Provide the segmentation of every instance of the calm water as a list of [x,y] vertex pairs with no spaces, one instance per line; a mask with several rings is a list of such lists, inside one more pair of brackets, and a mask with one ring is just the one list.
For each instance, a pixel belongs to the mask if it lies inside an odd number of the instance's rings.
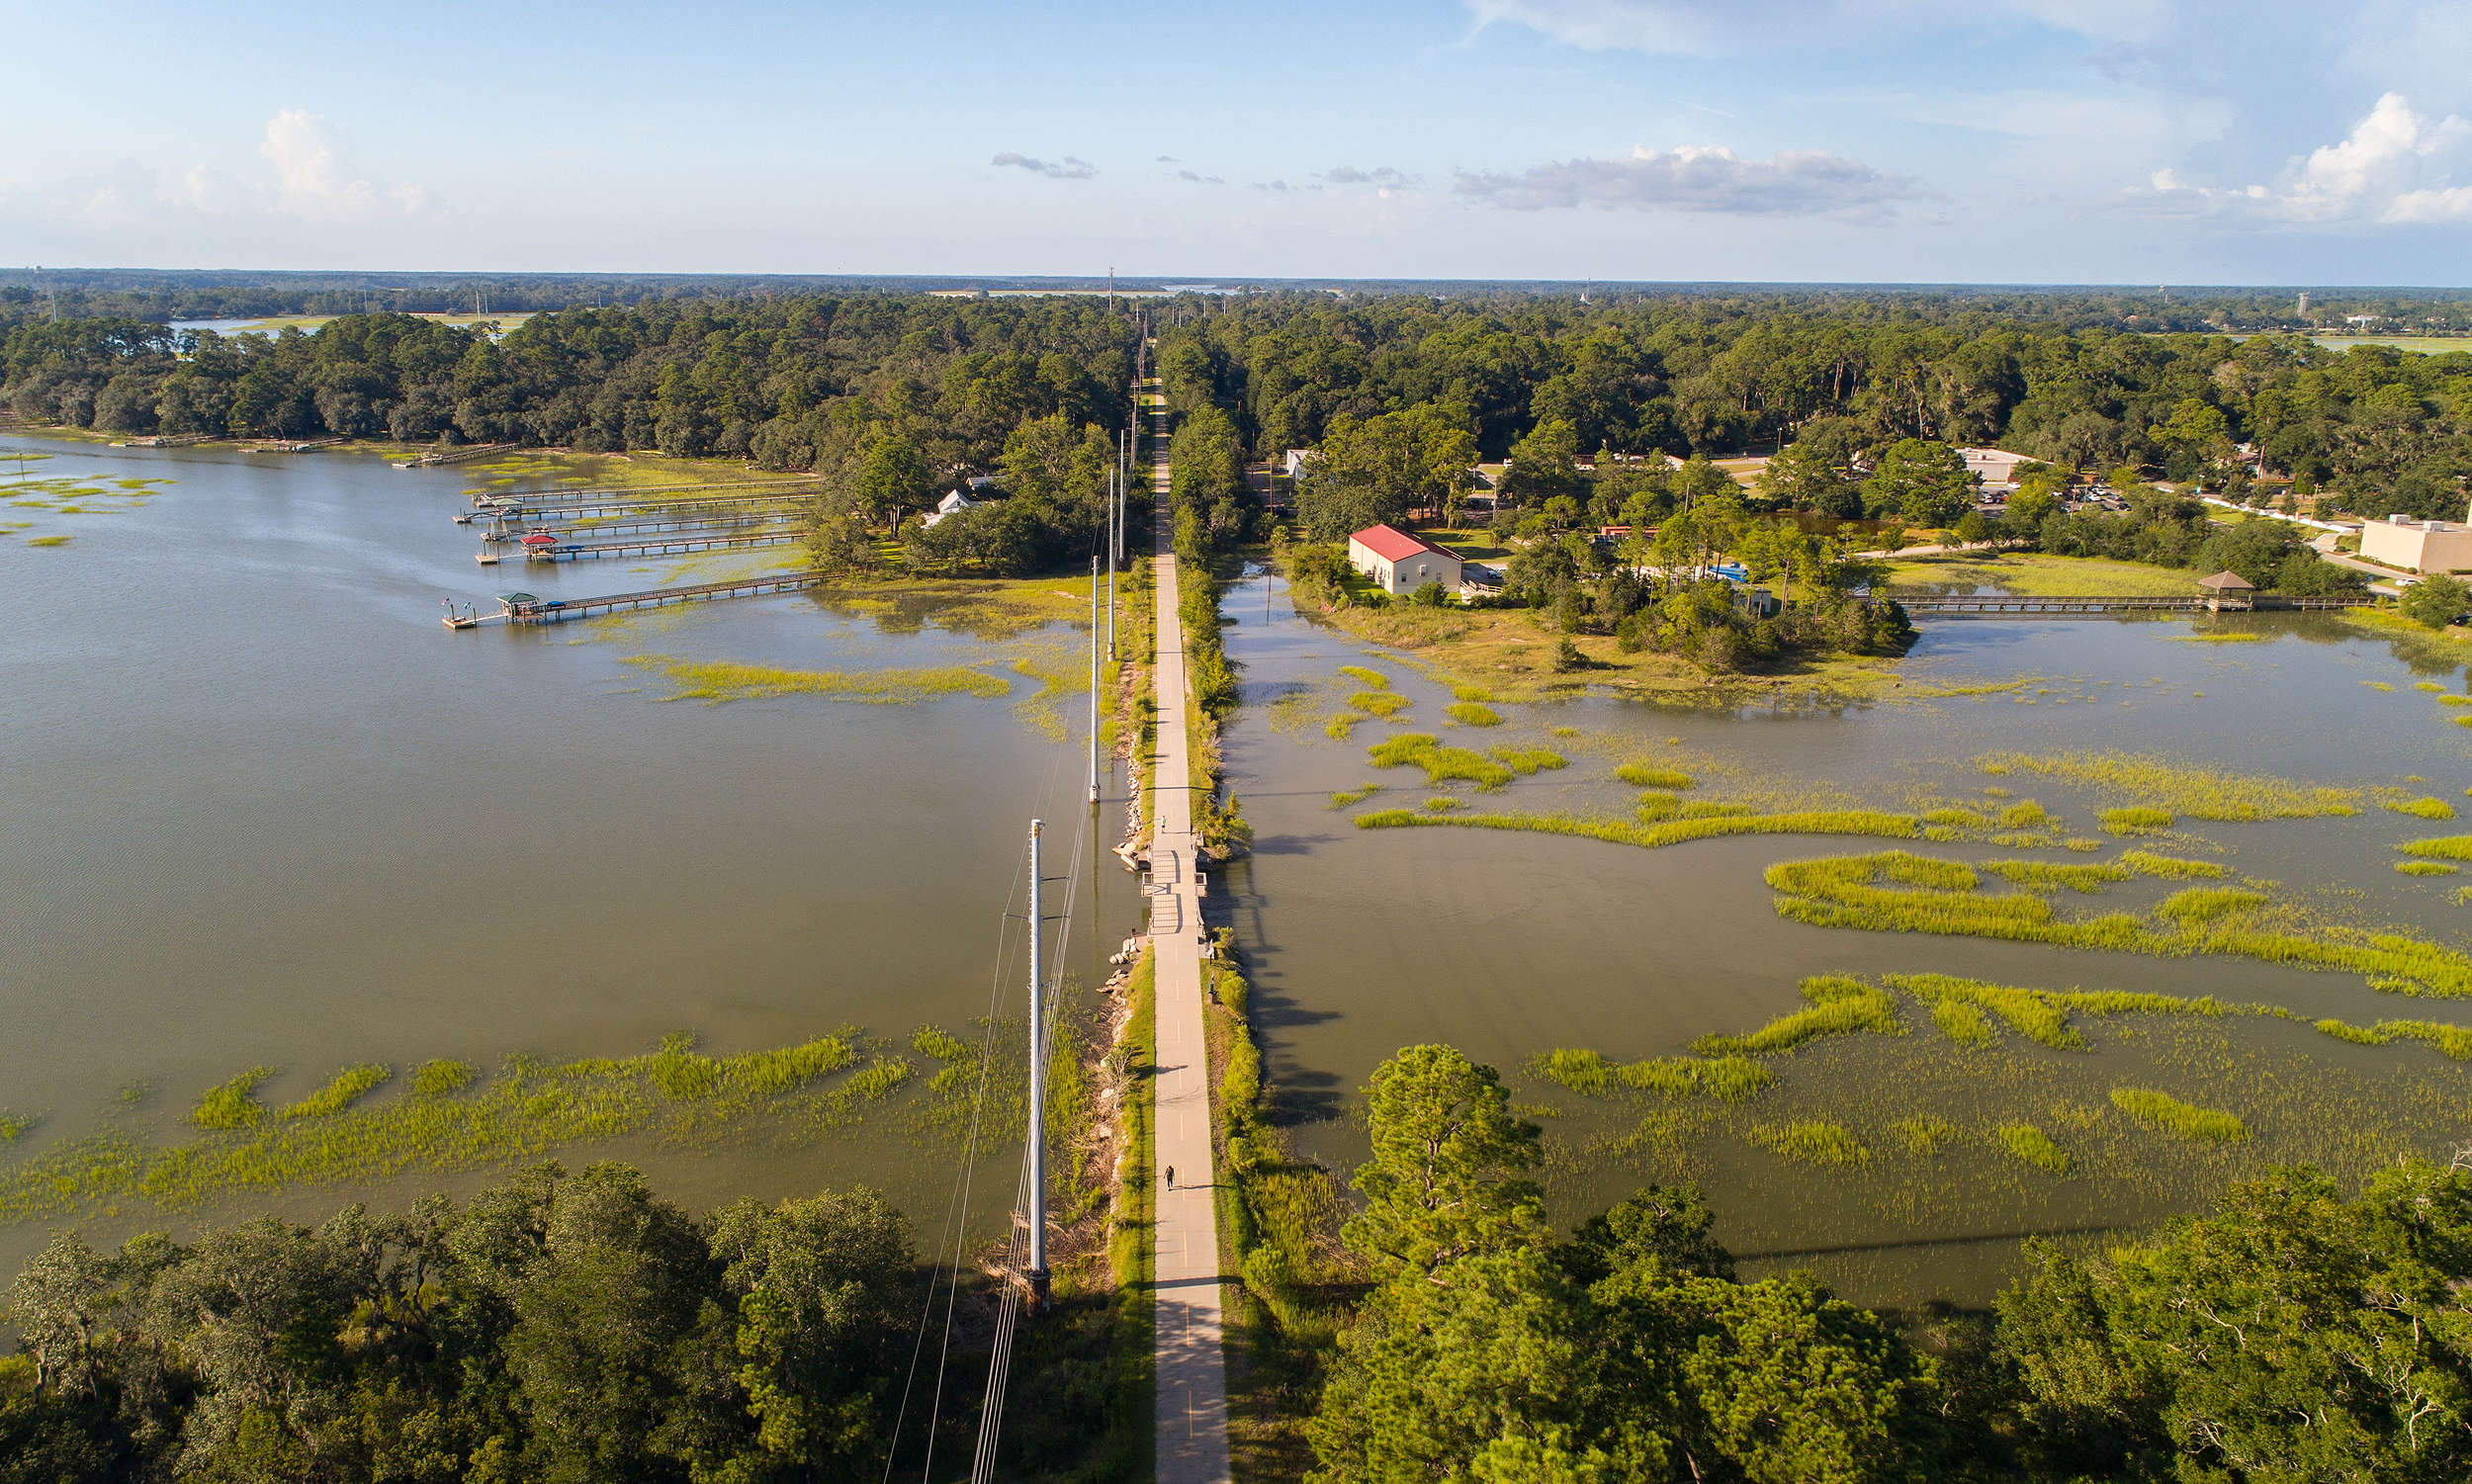
[[[557,1058],[637,1054],[681,1029],[723,1054],[791,1044],[847,1025],[903,1041],[924,1021],[963,1030],[989,1006],[997,931],[1030,816],[1049,819],[1051,875],[1083,823],[1083,742],[1043,737],[1009,697],[874,706],[796,696],[714,705],[663,701],[664,683],[625,658],[643,653],[836,669],[974,662],[1018,650],[910,623],[897,633],[799,597],[747,599],[608,623],[452,634],[439,625],[441,599],[480,600],[516,585],[547,594],[621,591],[668,580],[676,564],[474,565],[475,528],[451,524],[473,471],[402,471],[357,456],[258,457],[0,440],[0,479],[15,447],[55,454],[35,475],[174,479],[143,510],[74,515],[23,511],[38,527],[0,540],[0,586],[17,618],[0,657],[0,1110],[42,1117],[11,1158],[108,1129],[170,1140],[201,1090],[262,1063],[285,1069],[260,1094],[276,1105],[304,1095],[346,1063],[455,1057],[488,1069],[517,1049]],[[950,1152],[873,1134],[782,1152],[695,1154],[645,1143],[618,1149],[683,1198],[773,1197],[860,1179],[891,1189],[928,1225],[940,1218]],[[1080,949],[1119,939],[1136,918],[1131,880],[1110,863],[1082,910]],[[0,1268],[11,1269],[44,1232],[0,1228]],[[288,1197],[287,1210],[325,1211],[355,1193],[323,1188]],[[488,1178],[410,1177],[379,1200]],[[1058,627],[1034,642],[1077,647],[1087,631]],[[24,537],[74,531],[66,548],[28,548]],[[165,1219],[136,1212],[98,1236]],[[118,1091],[147,1088],[132,1114]]]
[[[2438,1151],[2472,1138],[2462,1069],[2426,1048],[2354,1048],[2300,1023],[2235,1019],[2173,1026],[2155,1017],[2084,1020],[2095,1051],[2055,1053],[2010,1036],[1997,1053],[1958,1053],[1906,1003],[1898,1041],[1859,1037],[1816,1043],[1772,1064],[1779,1075],[1731,1128],[1609,1152],[1639,1116],[1587,1102],[1520,1070],[1551,1047],[1594,1047],[1619,1060],[1682,1054],[1696,1036],[1743,1032],[1799,1006],[1804,975],[1938,972],[2059,990],[2078,985],[2270,1003],[2354,1023],[2399,1016],[2462,1020],[2449,1004],[2367,991],[2358,977],[2268,968],[2243,959],[2158,959],[2043,946],[1808,927],[1775,915],[1760,872],[1779,860],[1882,848],[1882,842],[1833,837],[1713,840],[1658,850],[1490,829],[1358,830],[1329,794],[1369,782],[1384,790],[1362,808],[1416,806],[1435,792],[1415,769],[1368,767],[1366,746],[1395,729],[1478,746],[1511,741],[1554,747],[1571,766],[1520,780],[1476,808],[1627,813],[1637,792],[1614,782],[1614,765],[1635,756],[1684,768],[1704,785],[1784,806],[1910,807],[2002,784],[2070,817],[2072,834],[2097,834],[2106,853],[2023,852],[1979,845],[1908,847],[1963,858],[2105,859],[2117,845],[2093,828],[2098,800],[2044,778],[1985,775],[1968,760],[1986,750],[2126,749],[2328,784],[2400,785],[2463,804],[2472,750],[2453,714],[2412,686],[2428,678],[2460,692],[2453,667],[2413,669],[2385,644],[2328,624],[2255,619],[2270,643],[2206,645],[2169,642],[2188,624],[1928,623],[1905,672],[1914,688],[2035,673],[2034,706],[1997,694],[1835,709],[1658,709],[1601,697],[1545,707],[1508,707],[1500,729],[1455,729],[1444,720],[1451,694],[1396,658],[1297,617],[1276,578],[1231,589],[1229,649],[1254,703],[1233,730],[1227,757],[1259,838],[1254,858],[1226,874],[1237,918],[1260,964],[1274,1074],[1297,1144],[1347,1170],[1363,1156],[1354,1121],[1366,1075],[1394,1047],[1448,1041],[1511,1074],[1521,1096],[1561,1111],[1545,1120],[1555,1153],[1547,1186],[1564,1220],[1600,1208],[1645,1178],[1700,1179],[1716,1199],[1725,1240],[1741,1251],[1816,1267],[1851,1294],[1878,1302],[1983,1299],[2014,1261],[2016,1234],[2148,1221],[2201,1203],[2228,1176],[2272,1158],[2374,1164],[2396,1145]],[[2352,819],[2191,825],[2152,850],[2220,860],[2336,919],[2390,924],[2456,947],[2466,946],[2454,880],[2398,877],[2393,841],[2459,829],[2374,809]],[[2080,1167],[2062,1180],[1963,1152],[1927,1161],[1889,1157],[1891,1125],[1932,1114],[1977,1128],[2033,1120],[2075,1151]],[[2258,1136],[2235,1160],[2086,1115],[2124,1083],[2180,1091],[2193,1101],[2236,1107]],[[1766,1117],[1841,1118],[1882,1156],[1859,1173],[1786,1164],[1748,1145],[1738,1124]],[[1360,725],[1352,742],[1332,741],[1320,725],[1355,682],[1335,679],[1342,663],[1381,668],[1414,706],[1390,724]],[[2127,882],[2094,899],[2063,895],[2063,913],[2147,908],[2180,883]]]

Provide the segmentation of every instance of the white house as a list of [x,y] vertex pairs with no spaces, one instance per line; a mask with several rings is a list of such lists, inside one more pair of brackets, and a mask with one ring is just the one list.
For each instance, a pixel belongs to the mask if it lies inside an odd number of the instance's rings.
[[1446,593],[1457,594],[1462,582],[1462,562],[1457,556],[1384,523],[1353,533],[1349,541],[1350,564],[1388,593],[1395,595],[1409,594],[1429,582],[1438,583]]
[[948,516],[977,506],[980,502],[969,498],[957,487],[942,498],[932,512],[924,517],[922,522],[923,528],[931,528]]
[[2369,520],[2362,525],[2360,555],[2366,560],[2424,573],[2436,573],[2472,569],[2472,526],[2438,520],[2420,521],[2399,513],[2384,520]]

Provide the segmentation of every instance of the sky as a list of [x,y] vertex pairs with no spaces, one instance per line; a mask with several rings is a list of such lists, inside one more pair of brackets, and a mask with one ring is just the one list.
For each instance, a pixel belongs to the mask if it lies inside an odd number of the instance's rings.
[[0,265],[186,268],[1161,276],[1848,282],[2472,285],[2472,4],[2374,0],[1475,0],[1160,6],[533,3],[528,6],[106,3],[19,10],[0,162]]

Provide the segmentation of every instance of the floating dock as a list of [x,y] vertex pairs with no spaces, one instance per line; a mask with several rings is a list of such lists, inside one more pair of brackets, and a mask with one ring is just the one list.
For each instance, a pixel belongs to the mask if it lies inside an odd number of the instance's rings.
[[499,613],[460,615],[450,612],[443,622],[451,630],[473,629],[490,624],[527,624],[552,623],[631,609],[808,590],[824,584],[824,575],[812,572],[774,574],[732,581],[689,585],[579,599],[548,599],[524,591],[498,594]]
[[2244,595],[2227,598],[2208,596],[2059,596],[2025,597],[2010,595],[1952,596],[1891,594],[1884,595],[1899,604],[1911,617],[2063,619],[2068,618],[2100,618],[2129,613],[2154,612],[2176,613],[2215,612],[2320,611],[2375,606],[2383,599],[2373,596],[2328,597],[2290,597],[2272,594]]

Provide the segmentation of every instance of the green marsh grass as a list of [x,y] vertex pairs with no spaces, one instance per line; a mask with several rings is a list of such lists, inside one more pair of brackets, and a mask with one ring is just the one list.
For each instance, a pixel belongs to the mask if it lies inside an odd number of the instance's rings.
[[1706,1035],[1693,1043],[1693,1051],[1703,1057],[1766,1055],[1787,1051],[1816,1037],[1861,1033],[1898,1034],[1895,1001],[1889,994],[1848,976],[1826,975],[1805,978],[1799,989],[1810,1007],[1782,1016],[1744,1036]]
[[1839,1124],[1822,1120],[1806,1120],[1788,1123],[1755,1125],[1747,1134],[1751,1142],[1783,1158],[1797,1162],[1834,1166],[1865,1165],[1871,1158],[1870,1151],[1852,1134]]
[[2389,1038],[2372,1028],[2352,1026],[2337,1018],[2326,1018],[2315,1021],[2314,1028],[2324,1034],[2356,1044],[2380,1047],[2388,1043]]
[[1337,672],[1355,680],[1360,684],[1372,689],[1387,690],[1392,687],[1392,680],[1387,674],[1364,666],[1342,665]]
[[1935,1115],[1923,1115],[1900,1120],[1894,1129],[1909,1154],[1926,1157],[1937,1154],[1957,1138],[1959,1131],[1955,1125]]
[[1355,693],[1348,700],[1352,708],[1377,718],[1387,718],[1407,709],[1411,703],[1409,698],[1395,692],[1367,690]]
[[1504,718],[1490,707],[1478,702],[1457,702],[1447,708],[1447,715],[1463,726],[1486,727],[1501,725]]
[[2418,857],[2464,861],[2472,860],[2472,834],[2413,840],[2394,847],[2401,852]]
[[1433,813],[1443,813],[1462,809],[1465,801],[1453,796],[1443,795],[1428,798],[1423,805],[1424,809]]
[[2244,1121],[2230,1112],[2198,1107],[2157,1091],[2138,1089],[2115,1089],[2110,1094],[2111,1101],[2125,1112],[2185,1139],[2223,1143],[2243,1141],[2251,1137]]
[[922,1054],[946,1063],[962,1062],[975,1060],[977,1054],[975,1049],[936,1026],[927,1025],[922,1027],[913,1037],[913,1048]]
[[2246,821],[2350,815],[2357,813],[2357,791],[2307,785],[2269,777],[2233,774],[2185,764],[2151,754],[2075,752],[2041,754],[1992,751],[1975,759],[1981,770],[1995,775],[2030,773],[2077,785],[2123,792],[2137,803],[2181,816],[2212,821]]
[[2456,875],[2460,868],[2452,863],[2420,860],[2394,862],[2393,869],[2399,873],[2416,876],[2438,877]]
[[1454,696],[1457,701],[1470,703],[1489,703],[1495,700],[1494,692],[1486,688],[1468,684],[1454,684],[1453,689]]
[[2162,879],[2220,879],[2228,872],[2219,864],[2159,855],[2133,848],[2118,856],[2115,863],[2137,874]]
[[[209,1092],[189,1119],[207,1132],[183,1144],[145,1148],[121,1135],[98,1135],[0,1173],[0,1223],[137,1199],[165,1209],[188,1208],[217,1195],[492,1166],[546,1155],[565,1145],[651,1131],[688,1138],[759,1115],[806,1112],[812,1129],[831,1129],[851,1117],[847,1087],[807,1095],[810,1084],[855,1062],[855,1048],[841,1035],[727,1059],[698,1056],[688,1037],[674,1036],[654,1054],[550,1065],[522,1054],[508,1058],[500,1075],[476,1090],[464,1064],[432,1061],[413,1077],[411,1096],[358,1101],[315,1118],[268,1118],[253,1094],[272,1069],[257,1068]],[[908,1078],[907,1062],[873,1068],[857,1096],[882,1096]]]
[[2415,684],[2415,689],[2432,693],[2445,693],[2444,685],[2429,681],[2422,681]]
[[2378,1033],[2391,1039],[2414,1039],[2432,1045],[2450,1059],[2458,1062],[2472,1060],[2472,1029],[2448,1024],[2425,1021],[2383,1020],[2374,1027]]
[[2066,1174],[2071,1166],[2070,1156],[2039,1129],[2027,1124],[2011,1124],[1998,1127],[1994,1132],[1995,1139],[2015,1158],[2033,1167],[2055,1175]]
[[1369,719],[1362,714],[1350,712],[1344,712],[1332,717],[1325,725],[1325,735],[1335,741],[1349,741],[1356,726]]
[[1919,833],[1913,817],[1857,811],[1826,811],[1798,814],[1644,820],[1637,824],[1611,818],[1533,814],[1456,814],[1443,819],[1405,810],[1386,810],[1358,815],[1355,822],[1360,828],[1372,829],[1448,826],[1561,834],[1656,849],[1702,839],[1750,834],[1836,834],[1912,838]]
[[330,1116],[341,1111],[385,1083],[392,1074],[392,1069],[383,1064],[370,1063],[344,1068],[323,1090],[285,1108],[282,1116],[291,1119]]
[[2425,797],[2406,801],[2385,801],[2380,806],[2387,811],[2431,821],[2446,821],[2456,818],[2456,812],[2451,805],[2436,797]]
[[686,660],[659,655],[628,655],[626,662],[655,671],[677,688],[670,700],[699,699],[715,705],[742,699],[804,694],[871,704],[910,704],[946,695],[1000,697],[1009,694],[1012,684],[1000,676],[961,666],[927,667],[857,672],[808,671],[725,661]]
[[1723,1101],[1738,1100],[1755,1094],[1773,1080],[1770,1070],[1741,1056],[1727,1055],[1711,1058],[1681,1058],[1644,1061],[1623,1065],[1615,1074],[1625,1085],[1643,1091],[1653,1091],[1677,1097],[1701,1092]]
[[2174,816],[2165,810],[2142,806],[2131,806],[2100,811],[2100,823],[2105,831],[2117,835],[2139,834],[2169,829],[2175,822]]
[[25,544],[30,547],[46,548],[62,547],[70,543],[73,538],[67,535],[47,535],[27,539]]
[[1531,1066],[1537,1074],[1570,1091],[1587,1095],[1598,1095],[1612,1089],[1615,1066],[1599,1052],[1592,1049],[1556,1049],[1541,1055]]
[[259,1067],[243,1073],[228,1082],[210,1089],[202,1097],[198,1105],[188,1116],[188,1121],[203,1129],[237,1129],[256,1125],[263,1116],[264,1108],[255,1101],[255,1091],[259,1085],[275,1075],[277,1068]]
[[1616,779],[1635,787],[1665,790],[1682,790],[1692,788],[1695,782],[1691,775],[1682,771],[1638,762],[1624,763],[1615,770]]
[[1369,797],[1381,789],[1379,783],[1368,783],[1355,789],[1338,791],[1331,793],[1329,807],[1335,809],[1350,807]]
[[1379,769],[1411,764],[1424,770],[1429,785],[1455,780],[1474,783],[1480,790],[1491,791],[1508,783],[1516,776],[1526,776],[1543,769],[1556,769],[1566,765],[1566,759],[1548,749],[1506,745],[1480,752],[1471,748],[1442,745],[1432,734],[1397,735],[1368,748],[1370,762]]
[[2131,871],[2115,863],[2075,865],[2030,861],[1999,861],[1986,864],[1986,869],[2017,885],[2039,892],[2052,892],[2064,889],[2088,894],[2102,891],[2106,885],[2130,879]]
[[477,1069],[459,1061],[441,1059],[423,1063],[412,1075],[409,1088],[414,1095],[425,1097],[445,1096],[460,1091],[474,1081]]
[[2383,692],[2392,692],[2397,688],[2389,682],[2374,680],[2363,680],[2359,682],[2363,686]]
[[39,1119],[31,1115],[16,1115],[0,1113],[0,1143],[15,1143],[39,1123]]
[[2395,934],[2323,926],[2310,931],[2280,930],[2262,894],[2223,888],[2188,888],[2168,899],[2157,911],[2161,925],[2126,912],[2074,919],[2060,917],[2050,902],[2029,893],[1984,894],[1981,874],[1966,864],[1893,850],[1866,856],[1840,856],[1779,863],[1765,873],[1779,916],[1813,925],[2001,939],[2170,956],[2221,954],[2309,969],[2340,970],[2386,978],[2395,993],[2472,996],[2472,958],[2458,950]]

